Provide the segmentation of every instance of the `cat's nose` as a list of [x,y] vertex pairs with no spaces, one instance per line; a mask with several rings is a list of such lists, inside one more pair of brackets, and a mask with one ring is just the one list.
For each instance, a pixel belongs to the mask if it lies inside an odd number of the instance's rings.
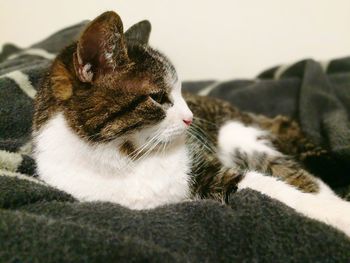
[[183,119],[183,122],[188,126],[190,126],[193,120],[193,118],[186,118],[188,119]]

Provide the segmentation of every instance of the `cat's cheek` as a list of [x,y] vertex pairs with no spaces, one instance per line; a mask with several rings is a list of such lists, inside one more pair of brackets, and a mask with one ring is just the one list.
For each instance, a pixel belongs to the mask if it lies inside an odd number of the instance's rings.
[[180,122],[180,119],[177,113],[175,108],[173,107],[172,107],[168,109],[166,113],[166,118],[164,120],[164,125],[168,127],[169,126],[172,124],[174,124]]
[[180,103],[175,103],[172,107],[167,110],[165,122],[168,122],[167,126],[172,125],[179,125],[179,127],[181,127],[185,129],[189,125],[184,121],[191,122],[192,122],[193,116],[192,112],[190,110],[185,102]]

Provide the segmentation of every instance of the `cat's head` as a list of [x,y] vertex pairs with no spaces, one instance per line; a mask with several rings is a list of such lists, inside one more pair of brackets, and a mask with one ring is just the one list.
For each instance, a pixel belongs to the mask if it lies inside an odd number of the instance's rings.
[[148,45],[148,41],[151,28],[148,21],[143,21],[133,26],[124,33],[121,19],[115,12],[105,12],[90,23],[83,32],[78,40],[77,44],[68,48],[59,55],[53,66],[51,76],[51,84],[54,95],[70,126],[80,137],[93,143],[102,143],[122,139],[130,149],[130,144],[138,147],[155,137],[162,143],[168,143],[184,136],[186,130],[192,121],[192,113],[189,109],[181,94],[181,83],[178,78],[174,67],[166,57]]

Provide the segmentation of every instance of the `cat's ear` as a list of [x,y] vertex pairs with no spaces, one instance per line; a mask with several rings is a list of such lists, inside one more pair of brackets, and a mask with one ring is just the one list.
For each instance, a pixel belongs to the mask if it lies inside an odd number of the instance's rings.
[[77,49],[73,57],[75,70],[78,77],[82,82],[91,82],[96,79],[99,75],[116,70],[128,64],[128,60],[127,49],[123,32],[123,25],[121,19],[115,12],[109,11],[99,16],[90,23],[83,32],[77,43]]
[[147,45],[148,43],[151,31],[151,25],[149,21],[148,20],[144,20],[137,23],[132,26],[125,32],[125,36],[128,42],[131,43],[138,43],[143,45]]

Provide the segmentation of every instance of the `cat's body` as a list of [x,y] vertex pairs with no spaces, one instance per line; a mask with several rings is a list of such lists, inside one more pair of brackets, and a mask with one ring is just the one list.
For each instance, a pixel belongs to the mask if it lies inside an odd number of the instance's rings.
[[[124,34],[120,19],[114,12],[107,12],[93,21],[83,33],[78,42],[66,48],[56,59],[37,96],[33,130],[36,161],[40,178],[52,185],[71,194],[82,201],[110,201],[135,209],[145,209],[195,198],[213,198],[220,201],[226,201],[231,192],[248,187],[277,199],[308,216],[330,224],[350,235],[350,205],[336,196],[325,184],[310,174],[288,156],[297,154],[284,135],[287,127],[295,129],[292,123],[282,118],[273,120],[240,112],[229,104],[218,100],[186,94],[184,99],[181,93],[181,84],[171,63],[162,55],[148,46],[149,24],[144,22],[133,27]],[[298,128],[294,140],[305,140]]]

